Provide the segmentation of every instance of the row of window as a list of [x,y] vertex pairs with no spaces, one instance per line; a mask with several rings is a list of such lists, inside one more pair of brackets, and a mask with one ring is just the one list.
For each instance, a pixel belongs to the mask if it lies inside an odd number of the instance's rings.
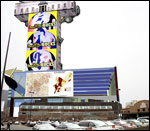
[[[51,113],[54,115],[58,115],[71,116],[85,116],[98,115],[111,115],[114,113],[112,112],[100,112],[96,113]],[[48,115],[48,113],[46,112],[19,112],[19,115]],[[50,115],[51,115],[51,114],[50,113]]]
[[21,105],[20,108],[25,109],[112,109],[112,106],[43,106],[33,105],[35,106],[29,105]]
[[[141,108],[143,109],[137,109],[137,112],[143,111],[144,113],[146,111],[145,108]],[[149,107],[148,110],[149,112]]]
[[63,99],[48,99],[47,101],[50,103],[63,103]]
[[[137,112],[145,112],[147,110],[144,108],[140,109],[137,109]],[[123,111],[123,113],[130,113],[130,111]],[[149,112],[149,107],[148,110]]]
[[[40,6],[39,10],[38,8],[36,8],[32,7],[31,11],[32,13],[42,11],[40,12],[54,10],[55,9],[55,5],[50,6],[52,7],[48,7],[46,10],[46,6]],[[25,13],[23,9],[22,7],[20,11],[21,14],[26,13],[29,13],[29,8],[26,8],[25,11]],[[67,4],[65,3],[64,2],[63,8],[67,8]],[[59,3],[57,6],[57,9],[62,9],[59,7],[61,7]],[[71,5],[72,8],[74,6],[74,2],[72,2]],[[16,15],[16,8],[14,12]]]

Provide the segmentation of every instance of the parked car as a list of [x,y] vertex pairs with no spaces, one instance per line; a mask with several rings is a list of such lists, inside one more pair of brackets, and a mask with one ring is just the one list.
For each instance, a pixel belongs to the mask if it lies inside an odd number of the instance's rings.
[[86,127],[88,131],[89,130],[115,130],[115,129],[111,127],[113,126],[108,125],[104,122],[99,120],[83,120],[79,122],[79,126]]
[[137,127],[142,127],[141,121],[140,123],[138,120],[132,119],[127,120],[125,121],[131,125],[135,125]]
[[140,119],[145,119],[149,120],[149,116],[144,116],[142,117],[138,117],[137,120]]
[[26,124],[28,122],[24,121],[19,122],[22,124]]
[[143,127],[149,126],[149,120],[145,119],[138,119],[139,122],[141,122]]
[[57,121],[53,122],[55,121],[51,122],[51,124],[53,127],[57,127],[61,124]]
[[37,124],[31,129],[34,130],[56,130],[52,125],[48,124]]
[[32,127],[36,125],[36,121],[31,121],[26,125]]
[[15,121],[14,123],[15,125],[19,125],[21,123],[19,121]]
[[110,126],[112,126],[112,128],[114,128],[116,130],[123,130],[124,128],[123,127],[119,125],[115,125],[113,122],[109,121],[105,121],[106,124]]
[[37,124],[39,125],[46,124],[50,124],[52,122],[48,121],[38,121]]
[[80,127],[79,125],[71,123],[62,123],[57,127],[55,128],[58,130],[85,130],[88,129],[84,127]]
[[131,125],[125,121],[123,120],[120,120],[116,121],[111,121],[116,125],[122,126],[124,129],[132,129],[137,127],[135,125]]

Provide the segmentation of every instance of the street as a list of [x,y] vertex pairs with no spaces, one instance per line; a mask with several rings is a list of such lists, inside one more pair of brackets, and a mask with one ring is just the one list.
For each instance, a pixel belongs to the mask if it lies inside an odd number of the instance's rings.
[[12,124],[11,126],[10,124],[10,129],[13,130],[31,130],[32,128],[33,127],[28,127],[25,125],[21,125],[23,124],[16,125]]

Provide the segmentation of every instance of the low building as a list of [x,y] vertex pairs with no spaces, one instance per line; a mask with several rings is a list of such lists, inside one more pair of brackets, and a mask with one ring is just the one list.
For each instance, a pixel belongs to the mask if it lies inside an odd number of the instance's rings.
[[139,117],[145,116],[149,116],[149,100],[143,100],[139,101],[132,106],[131,106],[128,108],[121,109],[122,118],[125,119],[135,118],[135,119]]
[[35,100],[35,102],[31,103],[22,103],[19,107],[19,114],[18,119],[23,120],[73,120],[77,121],[78,120],[91,119],[108,120],[117,119],[118,117],[118,110],[122,109],[121,108],[121,104],[117,102],[106,102],[98,100],[87,99],[71,98],[41,98],[41,100]]

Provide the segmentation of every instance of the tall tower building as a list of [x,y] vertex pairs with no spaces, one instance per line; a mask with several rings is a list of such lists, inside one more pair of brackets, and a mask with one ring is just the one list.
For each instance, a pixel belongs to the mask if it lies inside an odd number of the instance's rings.
[[15,17],[20,20],[20,21],[25,23],[25,25],[28,29],[27,36],[27,41],[26,62],[25,60],[26,67],[26,71],[53,70],[58,70],[62,69],[61,56],[61,45],[63,41],[63,39],[61,36],[61,24],[65,22],[67,23],[71,23],[73,21],[74,17],[78,16],[80,13],[80,7],[75,5],[77,4],[73,1],[19,1],[19,3],[16,3],[14,13]]

